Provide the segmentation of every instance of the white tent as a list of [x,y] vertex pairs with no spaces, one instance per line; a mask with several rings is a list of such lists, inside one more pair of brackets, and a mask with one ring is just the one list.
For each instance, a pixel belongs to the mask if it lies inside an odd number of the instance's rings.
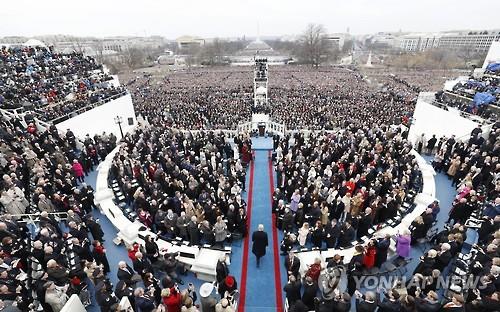
[[35,47],[46,47],[46,46],[42,41],[35,39],[30,39],[23,44],[24,46]]

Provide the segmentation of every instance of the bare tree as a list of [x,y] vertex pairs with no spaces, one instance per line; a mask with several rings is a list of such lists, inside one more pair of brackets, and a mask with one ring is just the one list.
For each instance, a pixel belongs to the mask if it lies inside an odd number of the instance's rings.
[[81,38],[75,37],[74,37],[72,41],[72,47],[74,51],[78,53],[82,53],[82,55],[85,51],[84,50],[85,48]]
[[350,40],[345,40],[343,45],[342,48],[342,53],[344,54],[348,54],[353,50],[354,42],[352,39],[348,39]]
[[318,66],[327,59],[330,51],[329,50],[328,44],[325,39],[326,31],[323,25],[317,24],[309,24],[300,39],[301,46],[300,55],[304,62],[313,66]]
[[104,54],[103,56],[104,46],[103,41],[99,39],[95,39],[92,44],[92,48],[95,52],[95,56],[96,60],[100,63],[103,63],[104,61]]
[[478,58],[479,58],[479,56],[477,52],[474,48],[474,47],[470,45],[466,45],[458,50],[456,52],[457,57],[463,60],[464,64],[464,68],[466,68],[470,67],[472,61]]
[[145,54],[143,50],[136,47],[129,47],[125,49],[123,54],[126,65],[131,69],[133,69],[139,67],[144,64]]

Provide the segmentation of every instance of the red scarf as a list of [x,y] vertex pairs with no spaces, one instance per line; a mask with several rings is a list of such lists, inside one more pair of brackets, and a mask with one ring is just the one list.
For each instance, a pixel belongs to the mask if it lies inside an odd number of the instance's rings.
[[94,249],[97,253],[102,254],[106,253],[104,251],[104,247],[101,245],[97,245],[99,246],[95,246]]

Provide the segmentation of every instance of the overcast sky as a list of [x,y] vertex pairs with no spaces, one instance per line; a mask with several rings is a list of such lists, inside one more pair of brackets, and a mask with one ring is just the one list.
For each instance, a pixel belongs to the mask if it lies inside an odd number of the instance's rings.
[[261,36],[293,34],[301,33],[308,23],[321,23],[331,32],[345,32],[348,26],[352,34],[362,34],[383,31],[436,31],[462,29],[474,29],[478,30],[500,28],[500,20],[497,15],[500,10],[500,0],[347,0],[343,1],[327,0],[178,0],[86,0],[82,1],[68,0],[5,0],[0,9],[0,36],[16,35],[27,36],[54,34],[65,34],[81,36],[150,35],[160,35],[172,39],[185,34],[207,37],[225,37],[256,36],[259,24]]

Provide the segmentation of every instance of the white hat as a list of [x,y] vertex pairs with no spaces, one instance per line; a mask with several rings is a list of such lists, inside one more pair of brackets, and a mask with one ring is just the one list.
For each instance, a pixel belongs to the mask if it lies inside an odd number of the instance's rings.
[[201,285],[199,292],[201,297],[205,298],[211,295],[212,291],[213,291],[214,287],[212,283],[205,283]]

